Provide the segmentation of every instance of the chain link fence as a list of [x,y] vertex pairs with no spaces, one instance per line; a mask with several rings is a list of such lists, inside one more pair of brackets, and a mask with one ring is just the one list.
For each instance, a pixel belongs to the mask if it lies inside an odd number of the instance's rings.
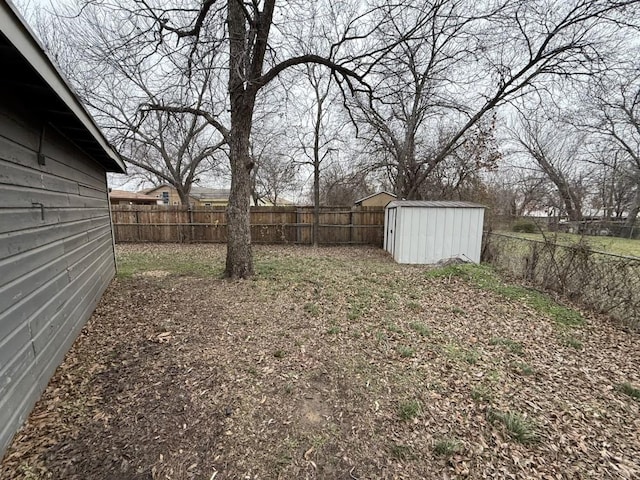
[[592,250],[587,243],[583,241],[570,245],[558,244],[552,235],[544,240],[530,240],[502,233],[486,232],[483,245],[483,260],[493,265],[497,270],[545,290],[555,292],[594,311],[607,314],[629,327],[640,330],[640,258],[618,255]]

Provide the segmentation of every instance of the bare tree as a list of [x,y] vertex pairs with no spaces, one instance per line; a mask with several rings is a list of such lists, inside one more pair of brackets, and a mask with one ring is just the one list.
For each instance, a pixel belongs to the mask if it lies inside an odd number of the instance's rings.
[[363,198],[374,193],[375,189],[369,184],[366,172],[359,169],[349,169],[337,162],[334,162],[325,169],[320,180],[320,204],[330,206],[352,206],[356,200]]
[[[626,26],[636,20],[637,1],[598,0],[544,1],[467,2],[461,1],[433,0],[415,5],[414,11],[406,17],[397,17],[376,33],[395,40],[396,46],[390,54],[372,70],[374,76],[370,81],[376,94],[372,102],[363,97],[358,100],[353,120],[362,127],[361,135],[371,146],[380,166],[391,170],[396,192],[400,197],[415,198],[420,197],[420,187],[445,158],[464,144],[466,132],[488,113],[501,105],[540,89],[547,89],[555,79],[591,74],[604,68],[609,40],[618,39],[612,25]],[[431,133],[436,125],[451,124],[449,138],[440,145],[434,145]],[[401,34],[414,18],[421,18],[419,35],[407,37]]]
[[209,176],[217,170],[224,154],[221,150],[223,143],[212,139],[208,124],[195,116],[186,117],[158,111],[148,113],[144,120],[130,127],[128,134],[119,139],[112,137],[112,141],[124,159],[130,164],[155,177],[155,183],[167,183],[175,188],[183,205],[189,205],[189,197],[192,186],[200,181],[202,176]]
[[[330,108],[335,99],[332,90],[332,77],[324,74],[317,65],[307,64],[304,70],[305,84],[311,87],[312,92],[306,103],[298,135],[298,139],[303,160],[297,160],[301,164],[311,166],[313,173],[313,201],[314,209],[312,235],[312,243],[314,247],[318,247],[318,237],[319,233],[321,200],[320,195],[320,185],[321,171],[324,167],[327,159],[331,157],[331,153],[338,150],[335,145],[339,139],[339,128],[334,128],[329,131],[332,120]],[[308,135],[303,125],[310,122],[311,130]]]
[[271,154],[263,152],[257,155],[253,155],[255,165],[252,171],[252,197],[255,205],[259,205],[266,201],[277,207],[279,201],[282,202],[284,194],[289,193],[297,189],[299,182],[297,171],[297,166],[289,159],[280,158]]
[[585,144],[584,135],[569,131],[569,126],[562,126],[550,119],[539,119],[531,112],[518,114],[517,124],[510,130],[512,138],[517,146],[514,153],[521,155],[530,160],[527,164],[528,169],[534,164],[549,180],[555,187],[563,209],[570,220],[577,221],[582,219],[582,207],[585,194],[583,182],[584,172],[580,170],[577,160]]
[[133,55],[128,49],[120,48],[121,34],[119,19],[100,15],[98,9],[86,8],[81,18],[67,17],[68,9],[61,9],[56,16],[47,16],[37,11],[34,24],[48,52],[56,59],[82,100],[89,108],[109,139],[136,174],[156,184],[167,183],[175,188],[183,205],[188,205],[191,186],[202,178],[215,172],[226,155],[223,149],[225,141],[209,124],[197,115],[186,115],[163,111],[142,111],[139,106],[164,101],[167,97],[180,104],[193,104],[197,109],[211,100],[208,91],[212,65],[191,77],[189,83],[176,85],[168,93],[162,85],[166,67],[160,59],[151,59]]
[[[495,135],[496,119],[494,115],[490,120],[484,119],[480,121],[465,134],[465,141],[454,151],[436,166],[431,174],[419,188],[419,197],[426,199],[462,200],[483,202],[487,200],[487,188],[483,174],[497,170],[502,155]],[[449,136],[450,132],[442,130],[438,132],[439,143],[446,142]]]
[[608,150],[605,155],[602,151],[598,152],[598,162],[612,172],[611,178],[621,182],[620,174],[626,177],[625,185],[632,197],[625,206],[627,210],[627,227],[633,226],[640,211],[640,66],[634,65],[627,69],[603,75],[591,90],[586,101],[588,112],[584,112],[579,118],[577,123],[583,129],[597,137],[601,137]]
[[[149,105],[150,109],[201,116],[220,133],[228,145],[231,176],[231,189],[228,208],[228,233],[226,275],[233,278],[245,278],[253,275],[253,266],[249,222],[249,210],[251,191],[251,171],[255,167],[250,152],[250,135],[258,93],[283,72],[293,66],[309,63],[324,65],[349,86],[364,79],[352,69],[359,57],[349,45],[358,45],[357,40],[365,37],[368,29],[377,29],[358,8],[346,9],[340,21],[322,31],[325,36],[333,35],[335,41],[321,53],[289,48],[299,44],[305,33],[295,29],[309,22],[315,22],[316,11],[306,14],[305,7],[292,3],[282,6],[278,14],[285,19],[295,15],[299,21],[287,28],[287,21],[275,24],[276,1],[244,2],[238,0],[168,3],[128,0],[115,5],[100,3],[98,8],[114,10],[128,22],[127,28],[121,27],[121,45],[134,55],[152,59],[162,56],[162,65],[173,65],[176,76],[172,85],[186,83],[203,69],[215,69],[209,89],[218,89],[225,84],[227,109],[220,111],[208,105],[185,104],[166,97]],[[376,50],[373,55],[382,55],[384,51]]]
[[553,186],[544,174],[529,169],[506,167],[492,174],[486,183],[491,198],[488,203],[492,206],[493,211],[498,215],[510,217],[516,217],[525,216],[533,212],[547,210],[553,203]]
[[634,202],[638,183],[626,156],[614,142],[604,140],[596,143],[597,150],[590,152],[589,161],[591,165],[590,183],[594,192],[591,204],[593,208],[601,211],[604,217],[609,219],[614,218],[618,220],[622,219]]
[[[420,182],[417,178],[434,149],[424,131],[433,126],[429,121],[449,109],[463,109],[459,100],[449,87],[454,84],[466,52],[470,49],[469,40],[463,29],[473,23],[474,18],[463,16],[462,10],[471,5],[443,0],[418,3],[387,24],[387,28],[375,33],[388,41],[397,41],[398,45],[386,58],[372,69],[371,80],[375,95],[373,99],[365,96],[356,97],[351,104],[355,123],[360,129],[360,136],[366,141],[373,156],[379,160],[376,166],[386,169],[398,197],[416,199]],[[405,37],[406,31],[417,19],[420,26],[416,36]]]

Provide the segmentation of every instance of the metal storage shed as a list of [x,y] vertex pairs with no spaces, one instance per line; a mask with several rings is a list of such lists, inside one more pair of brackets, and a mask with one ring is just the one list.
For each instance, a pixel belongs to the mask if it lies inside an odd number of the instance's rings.
[[28,414],[94,308],[115,272],[115,264],[106,177],[106,172],[124,172],[124,165],[12,6],[4,0],[0,2],[0,61],[4,68],[0,83],[0,456]]
[[433,264],[447,258],[458,258],[468,261],[479,263],[480,259],[484,213],[484,206],[475,203],[455,201],[393,201],[385,208],[385,224],[384,247],[398,263],[419,264]]

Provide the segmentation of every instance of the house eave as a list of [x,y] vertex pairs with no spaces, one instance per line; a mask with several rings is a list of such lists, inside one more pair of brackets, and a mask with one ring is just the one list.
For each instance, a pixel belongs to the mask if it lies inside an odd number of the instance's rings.
[[0,31],[7,41],[13,48],[31,68],[20,68],[13,72],[11,76],[3,76],[2,87],[8,86],[23,92],[27,103],[43,115],[43,125],[50,125],[73,142],[90,157],[99,163],[108,171],[126,174],[126,168],[123,161],[110,145],[92,118],[36,38],[14,6],[9,1],[2,1],[0,5]]

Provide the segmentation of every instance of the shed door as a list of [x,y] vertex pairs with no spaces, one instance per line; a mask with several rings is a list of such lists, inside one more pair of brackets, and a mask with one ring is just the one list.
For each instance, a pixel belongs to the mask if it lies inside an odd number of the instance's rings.
[[395,256],[395,251],[394,247],[395,245],[396,223],[396,216],[397,208],[389,208],[388,211],[388,215],[386,229],[387,229],[386,234],[387,241],[386,250],[390,253]]

